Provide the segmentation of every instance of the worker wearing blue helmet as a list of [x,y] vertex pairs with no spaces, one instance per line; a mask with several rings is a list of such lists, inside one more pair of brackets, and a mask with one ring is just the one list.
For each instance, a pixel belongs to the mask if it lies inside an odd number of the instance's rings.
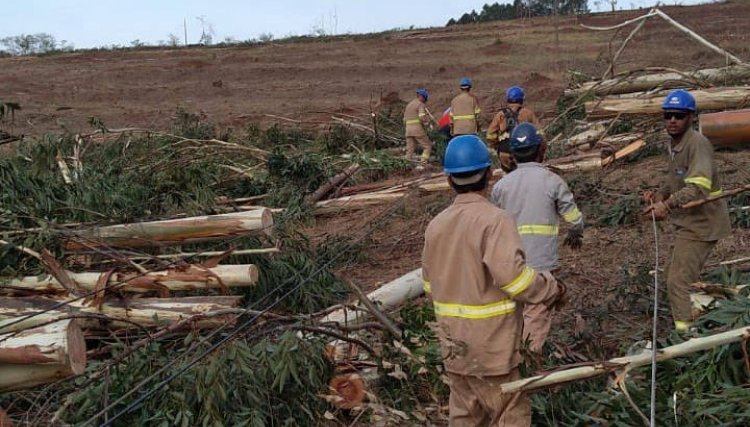
[[[521,123],[514,129],[509,142],[509,148],[518,167],[494,185],[491,195],[492,203],[508,212],[515,220],[525,253],[527,264],[537,271],[553,272],[558,268],[558,240],[560,216],[571,225],[564,243],[574,249],[580,248],[583,236],[583,217],[576,204],[573,195],[562,178],[549,170],[543,165],[545,146],[543,138],[531,123]],[[530,341],[530,350],[541,355],[544,343],[551,329],[552,319],[551,311],[545,305],[529,304],[524,306],[523,313],[524,323],[523,336]]]
[[710,252],[719,240],[729,235],[731,226],[726,201],[721,199],[690,208],[681,207],[690,202],[721,194],[720,176],[713,155],[713,146],[703,135],[693,129],[692,124],[697,112],[696,99],[686,90],[673,90],[664,100],[662,106],[666,131],[670,138],[667,175],[663,185],[658,190],[646,192],[642,197],[648,205],[643,213],[658,220],[670,218],[675,230],[675,237],[666,280],[675,329],[680,332],[690,332],[693,320],[690,297],[691,285],[699,280],[701,270]]
[[414,160],[416,145],[419,144],[423,150],[419,161],[424,162],[428,161],[430,157],[432,148],[432,143],[429,139],[425,127],[429,125],[432,116],[425,105],[429,97],[428,92],[424,89],[420,89],[416,91],[416,97],[406,105],[403,118],[405,126],[406,148],[406,158],[409,160]]
[[510,136],[516,126],[521,123],[530,123],[540,130],[540,122],[533,110],[524,105],[525,97],[525,91],[519,86],[512,86],[507,89],[505,94],[506,104],[494,117],[487,130],[486,138],[488,143],[498,154],[500,161],[501,168],[506,172],[512,171],[515,167],[509,144]]
[[535,271],[525,263],[525,257],[514,221],[506,212],[493,206],[485,196],[491,176],[491,160],[489,151],[483,141],[475,135],[461,135],[452,139],[445,150],[444,169],[451,187],[457,195],[453,203],[430,222],[426,231],[422,260],[424,289],[431,297],[438,327],[443,361],[450,383],[449,426],[530,426],[531,410],[528,397],[520,394],[503,394],[500,384],[520,378],[522,311],[523,304],[545,304],[549,306],[561,304],[564,293],[552,275]]
[[451,135],[477,134],[479,131],[479,117],[481,110],[478,100],[471,92],[472,82],[468,77],[464,77],[459,82],[460,93],[451,101],[450,115],[451,131]]

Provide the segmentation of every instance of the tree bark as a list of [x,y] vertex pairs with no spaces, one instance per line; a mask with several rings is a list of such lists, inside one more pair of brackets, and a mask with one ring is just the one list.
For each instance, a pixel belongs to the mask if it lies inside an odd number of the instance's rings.
[[357,163],[348,167],[347,169],[333,177],[321,186],[313,193],[306,198],[306,202],[310,204],[318,202],[322,199],[336,187],[342,184],[357,172],[361,168]]
[[[219,265],[213,268],[206,268],[199,265],[191,265],[143,274],[137,273],[115,273],[110,275],[106,286],[115,286],[116,291],[138,293],[148,293],[156,290],[181,291],[200,289],[239,287],[249,287],[257,283],[258,277],[258,271],[256,265],[249,264],[245,265]],[[12,279],[5,285],[0,285],[0,294],[17,291],[28,291],[44,293],[65,293],[65,289],[54,276],[29,276],[18,279]],[[78,273],[68,272],[68,276],[76,283],[79,288],[86,290],[93,290],[98,282],[109,273],[93,272]]]
[[[105,301],[97,308],[78,300],[54,309],[57,304],[66,300],[40,297],[24,297],[18,298],[0,297],[0,333],[7,333],[19,331],[58,319],[78,316],[82,317],[80,323],[85,329],[100,329],[105,328],[115,330],[133,328],[137,325],[141,327],[149,328],[184,319],[196,314],[203,314],[226,310],[239,306],[242,296],[203,296],[199,297],[165,298],[140,298],[128,300],[117,300]],[[232,317],[228,315],[204,318],[194,323],[196,328],[212,328],[223,324]],[[46,309],[53,309],[43,313]]]
[[750,108],[745,110],[716,112],[718,113],[701,114],[699,117],[699,131],[716,146],[732,146],[746,144],[750,143]]
[[62,320],[51,324],[27,330],[17,334],[8,334],[0,335],[0,392],[17,390],[55,381],[80,374],[84,371],[86,364],[86,347],[84,337],[78,322],[73,320]]
[[728,81],[744,80],[750,78],[750,66],[744,65],[736,65],[727,67],[697,70],[682,73],[678,72],[667,72],[628,76],[599,81],[584,82],[579,88],[566,90],[564,94],[572,96],[579,96],[589,92],[597,96],[601,96],[650,91],[657,87],[665,89],[684,87],[697,87],[702,84],[724,85]]
[[[645,350],[638,354],[616,358],[586,366],[571,368],[506,383],[501,385],[501,393],[508,393],[529,392],[557,385],[586,379],[607,374],[614,371],[632,369],[650,364],[652,356],[651,350]],[[731,343],[742,341],[750,338],[750,325],[714,335],[698,338],[694,338],[680,344],[659,349],[656,357],[659,362],[706,350]]]
[[73,251],[99,247],[111,247],[124,248],[178,245],[224,239],[254,232],[263,232],[270,235],[273,219],[271,211],[265,208],[248,211],[226,214],[148,222],[107,226],[71,232],[74,236],[66,242],[65,249]]
[[[662,103],[667,93],[652,94],[640,93],[638,98],[632,97],[625,98],[607,97],[600,100],[586,102],[585,107],[591,118],[613,117],[619,114],[653,114],[662,112]],[[705,110],[734,109],[745,107],[750,101],[750,87],[724,87],[718,88],[689,91],[696,98],[698,109]]]

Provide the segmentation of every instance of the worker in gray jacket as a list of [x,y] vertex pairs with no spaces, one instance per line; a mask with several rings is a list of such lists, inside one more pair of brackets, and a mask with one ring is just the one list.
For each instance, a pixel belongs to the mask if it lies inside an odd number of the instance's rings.
[[[492,191],[491,200],[494,204],[510,213],[516,222],[526,256],[526,263],[535,270],[551,272],[558,267],[558,244],[559,217],[572,224],[564,243],[575,249],[581,248],[584,224],[582,216],[567,185],[563,179],[543,166],[543,162],[546,145],[536,128],[531,123],[521,123],[513,130],[510,140],[510,149],[518,167],[495,184]],[[530,350],[540,354],[551,326],[551,313],[544,305],[526,305],[524,309],[524,339],[530,340]]]

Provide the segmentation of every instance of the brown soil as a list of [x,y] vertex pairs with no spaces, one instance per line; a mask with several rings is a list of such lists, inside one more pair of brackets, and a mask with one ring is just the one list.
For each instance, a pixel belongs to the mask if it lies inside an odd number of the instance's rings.
[[[622,22],[646,11],[635,11],[561,19],[559,52],[555,46],[554,28],[550,17],[361,36],[347,36],[300,42],[279,42],[247,47],[97,51],[38,57],[0,58],[0,100],[19,102],[22,106],[14,125],[2,125],[13,134],[36,135],[65,128],[74,131],[88,130],[87,120],[91,115],[101,118],[110,129],[132,126],[168,130],[177,106],[206,114],[210,120],[228,127],[241,127],[249,123],[269,124],[279,120],[266,114],[305,120],[331,118],[329,113],[343,108],[350,112],[369,113],[371,104],[387,94],[387,99],[410,99],[415,88],[426,87],[431,93],[429,105],[433,111],[442,111],[457,91],[458,78],[471,76],[488,120],[503,100],[499,94],[511,84],[525,83],[529,105],[551,116],[557,96],[566,83],[566,71],[572,69],[598,76],[606,69],[608,45],[614,33],[585,30],[578,23],[600,26]],[[648,66],[671,67],[682,69],[722,65],[724,60],[657,19],[653,19],[645,26],[626,51],[616,71]],[[663,8],[674,18],[742,58],[750,54],[747,36],[750,29],[750,2],[734,1],[700,6]],[[615,35],[615,48],[628,30]]]

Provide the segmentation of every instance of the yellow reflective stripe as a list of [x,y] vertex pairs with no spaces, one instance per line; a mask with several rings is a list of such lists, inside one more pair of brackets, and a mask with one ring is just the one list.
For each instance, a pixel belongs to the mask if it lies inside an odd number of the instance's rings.
[[524,235],[549,235],[551,236],[558,235],[559,227],[552,225],[544,225],[529,224],[518,226],[518,230],[519,234]]
[[424,112],[418,114],[419,117],[423,117],[426,116],[426,113],[422,113]]
[[475,107],[474,114],[477,115],[481,113],[481,109],[477,107],[476,109]]
[[487,133],[486,135],[487,139],[497,139],[498,137],[498,133]]
[[426,294],[430,294],[431,292],[431,284],[429,281],[423,280],[422,283],[423,289]]
[[694,184],[698,186],[702,187],[710,191],[712,187],[712,181],[708,178],[701,176],[697,176],[693,177],[689,177],[683,180],[687,184]]
[[406,120],[406,122],[405,122],[407,125],[412,124],[419,124],[422,122],[418,119],[409,119],[411,120]]
[[448,303],[434,302],[435,314],[439,316],[466,318],[467,319],[486,319],[511,313],[515,311],[516,306],[515,302],[509,299],[504,299],[493,303],[482,305],[471,305]]
[[709,193],[709,196],[714,197],[720,196],[722,193],[723,192],[722,189],[720,189]]
[[473,120],[475,119],[475,115],[471,114],[473,115],[468,115],[452,116],[454,120]]
[[682,321],[674,320],[675,328],[678,331],[686,331],[692,326],[692,322]]
[[527,289],[533,279],[535,274],[535,270],[527,265],[518,277],[517,277],[510,283],[500,288],[511,296],[515,296]]
[[575,222],[579,221],[582,217],[582,215],[580,211],[576,207],[571,210],[567,212],[562,214],[563,217],[565,221],[570,222]]

